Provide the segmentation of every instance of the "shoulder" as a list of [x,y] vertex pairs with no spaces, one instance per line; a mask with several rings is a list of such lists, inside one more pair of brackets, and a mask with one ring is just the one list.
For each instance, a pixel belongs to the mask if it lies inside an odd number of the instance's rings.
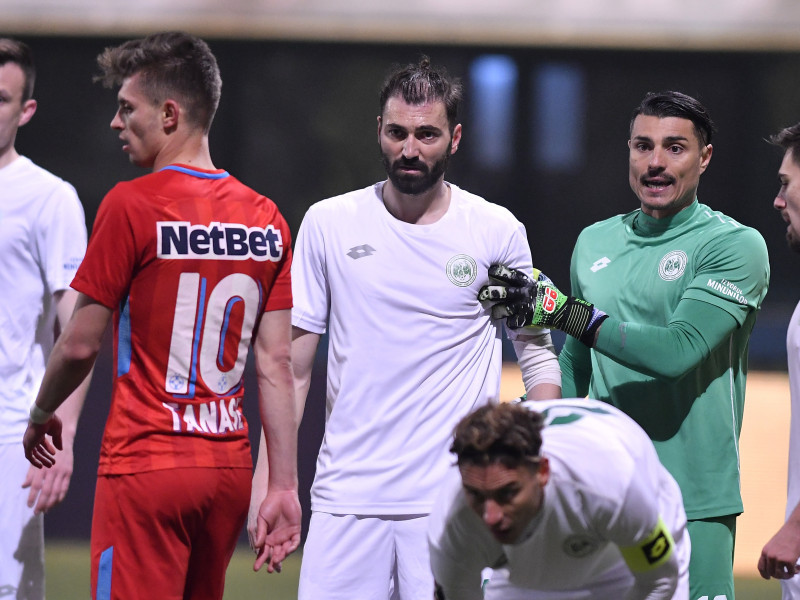
[[44,196],[50,196],[69,197],[77,200],[77,193],[74,186],[60,177],[38,165],[26,157],[22,156],[17,159],[14,166],[19,176],[24,177],[31,187],[36,189],[38,193]]
[[307,211],[304,220],[318,220],[323,219],[328,220],[332,218],[336,220],[348,218],[355,213],[360,213],[363,207],[380,202],[380,183],[325,199],[312,204]]
[[504,222],[515,226],[520,223],[513,213],[506,207],[488,201],[482,197],[467,191],[453,184],[448,183],[451,189],[451,202],[455,204],[459,209],[471,212],[483,219],[488,219],[499,222]]
[[590,237],[607,235],[611,232],[623,229],[630,224],[639,210],[638,209],[624,214],[618,214],[594,223],[584,228],[578,237]]

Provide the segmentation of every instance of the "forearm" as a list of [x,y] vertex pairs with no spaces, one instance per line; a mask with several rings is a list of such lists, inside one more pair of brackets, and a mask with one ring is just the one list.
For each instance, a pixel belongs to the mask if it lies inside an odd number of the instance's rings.
[[638,323],[624,322],[610,316],[601,326],[593,349],[598,352],[634,370],[656,378],[677,379],[681,377],[710,355],[713,349],[725,340],[737,326],[735,319],[728,313],[719,308],[701,301],[683,300],[667,326],[663,327]]
[[530,329],[512,340],[528,399],[536,400],[557,398],[561,397],[561,372],[549,332],[542,330],[537,331]]
[[562,394],[564,398],[582,398],[588,395],[591,376],[591,350],[576,339],[568,337],[559,355],[559,363],[562,374]]

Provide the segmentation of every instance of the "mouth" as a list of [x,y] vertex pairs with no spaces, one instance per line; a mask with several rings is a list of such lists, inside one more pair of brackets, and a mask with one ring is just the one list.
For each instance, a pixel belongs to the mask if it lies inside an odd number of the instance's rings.
[[642,179],[641,182],[643,186],[654,191],[661,191],[672,185],[674,181],[670,179],[658,178],[656,179]]

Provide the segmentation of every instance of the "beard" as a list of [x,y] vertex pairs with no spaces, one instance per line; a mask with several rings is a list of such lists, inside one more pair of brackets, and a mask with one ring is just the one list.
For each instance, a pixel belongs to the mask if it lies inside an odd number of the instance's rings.
[[[401,158],[392,162],[388,155],[381,150],[382,161],[389,180],[400,193],[408,195],[420,195],[430,190],[443,176],[446,171],[451,153],[451,143],[449,143],[446,150],[430,167],[418,158],[410,159]],[[413,174],[401,172],[401,168],[413,168],[419,170]]]

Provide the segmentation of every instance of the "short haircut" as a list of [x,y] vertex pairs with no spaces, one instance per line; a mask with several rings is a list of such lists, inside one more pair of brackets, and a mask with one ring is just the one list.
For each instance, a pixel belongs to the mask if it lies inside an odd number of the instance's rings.
[[519,404],[502,403],[497,405],[484,405],[462,419],[455,428],[453,440],[450,451],[456,455],[459,466],[470,465],[484,466],[495,463],[499,463],[509,468],[515,468],[523,464],[530,465],[537,465],[542,441],[541,431],[543,424],[542,415]]
[[220,100],[222,83],[217,61],[206,42],[194,36],[181,32],[164,32],[129,41],[115,47],[108,47],[96,58],[102,74],[95,78],[108,87],[122,84],[124,80],[136,74],[141,74],[140,83],[144,91],[154,104],[159,104],[170,98],[174,98],[183,104],[189,121],[208,133]]
[[22,103],[33,97],[33,93],[36,74],[33,53],[28,45],[20,41],[9,38],[0,38],[0,66],[10,63],[16,64],[22,69],[24,76],[24,81]]
[[431,66],[430,59],[423,55],[418,64],[409,64],[403,67],[395,65],[385,79],[379,98],[380,102],[380,112],[382,116],[387,102],[391,97],[400,96],[407,104],[418,105],[428,102],[440,101],[444,103],[450,132],[452,133],[457,123],[459,109],[463,94],[463,87],[459,78],[451,78],[443,67],[437,68]]
[[638,115],[653,116],[660,118],[675,117],[689,120],[693,123],[696,135],[701,145],[705,146],[711,143],[713,134],[717,130],[706,109],[699,101],[692,97],[677,91],[649,92],[634,110],[630,122],[630,132],[632,132],[635,119]]
[[785,150],[791,151],[792,160],[800,167],[800,123],[783,129],[770,137],[769,141],[773,144],[781,147]]

